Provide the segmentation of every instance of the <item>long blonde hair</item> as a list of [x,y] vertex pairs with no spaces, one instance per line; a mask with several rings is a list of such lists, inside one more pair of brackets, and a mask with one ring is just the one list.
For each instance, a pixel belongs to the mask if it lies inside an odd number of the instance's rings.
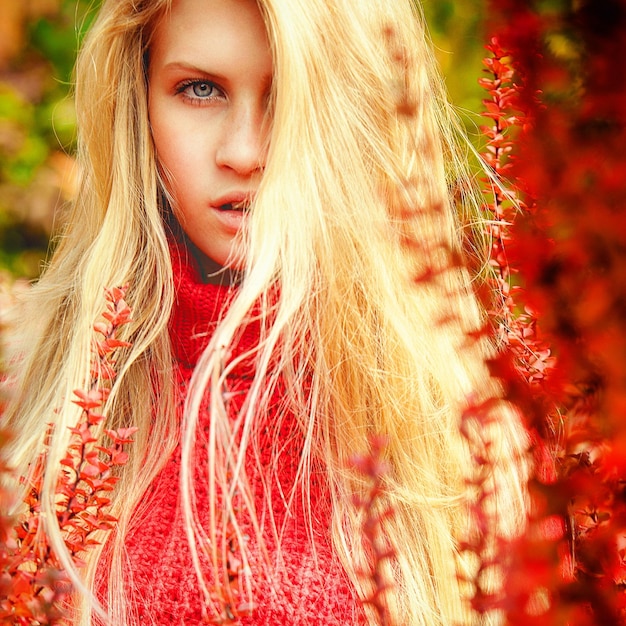
[[[352,496],[364,492],[364,479],[348,462],[354,451],[367,451],[371,434],[386,436],[386,503],[393,505],[394,515],[384,520],[384,532],[399,554],[391,569],[396,591],[389,596],[389,611],[398,623],[427,626],[469,622],[467,606],[458,580],[457,540],[469,525],[466,482],[470,456],[458,426],[469,395],[482,398],[497,392],[483,364],[489,346],[465,340],[483,322],[466,273],[456,262],[461,252],[461,227],[449,189],[471,189],[462,150],[457,146],[458,126],[437,73],[419,10],[411,0],[263,0],[257,2],[266,22],[274,63],[272,136],[263,179],[247,226],[244,275],[236,296],[202,356],[191,381],[182,427],[172,404],[172,359],[166,330],[174,294],[164,216],[166,191],[160,185],[147,115],[145,71],[153,28],[172,0],[106,0],[80,53],[75,76],[82,182],[49,268],[29,296],[14,399],[6,417],[19,435],[12,456],[19,470],[26,473],[33,451],[41,448],[46,422],[56,422],[44,485],[43,509],[51,542],[71,568],[54,516],[54,489],[70,427],[79,417],[71,401],[71,390],[83,387],[89,375],[91,325],[101,311],[103,287],[130,283],[129,297],[135,318],[125,337],[133,344],[119,361],[118,379],[107,405],[108,426],[135,425],[140,429],[117,493],[113,513],[120,520],[111,552],[109,583],[112,624],[131,624],[124,612],[122,558],[125,536],[138,502],[181,435],[183,512],[193,553],[200,530],[191,499],[195,427],[202,398],[210,389],[212,441],[207,457],[222,493],[248,493],[242,460],[252,442],[255,423],[279,378],[290,381],[289,406],[301,427],[304,441],[299,484],[305,496],[313,462],[322,462],[331,495],[334,549],[359,595],[371,592],[359,573],[369,565]],[[503,410],[494,433],[499,478],[498,517],[501,532],[516,532],[524,509],[522,474],[518,464],[525,443],[514,416]],[[260,302],[262,329],[255,378],[238,420],[230,420],[220,390],[230,366],[225,358],[238,330]],[[92,587],[101,552],[91,553],[84,585]]]

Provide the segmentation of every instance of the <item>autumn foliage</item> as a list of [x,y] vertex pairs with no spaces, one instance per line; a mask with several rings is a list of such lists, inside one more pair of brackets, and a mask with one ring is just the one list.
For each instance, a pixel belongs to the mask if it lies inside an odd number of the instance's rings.
[[[94,431],[106,418],[100,411],[110,392],[110,385],[116,376],[114,356],[117,349],[129,345],[116,337],[119,328],[130,321],[130,310],[124,299],[125,289],[106,290],[107,309],[103,314],[103,320],[95,324],[96,337],[94,341],[91,382],[87,389],[75,391],[75,403],[83,410],[78,424],[71,429],[71,440],[61,464],[62,470],[57,484],[54,511],[64,542],[76,568],[80,569],[84,553],[101,541],[102,532],[112,529],[116,521],[108,512],[110,501],[109,496],[117,481],[114,469],[125,464],[128,456],[124,449],[131,441],[136,428],[105,429],[108,445],[99,445]],[[37,624],[62,624],[65,613],[64,609],[70,598],[72,587],[62,562],[43,532],[42,493],[46,455],[45,451],[24,481],[25,490],[24,503],[27,511],[12,518],[3,514],[0,529],[0,624],[26,625]],[[2,493],[2,511],[6,510],[8,493]],[[10,472],[6,466],[1,471]]]
[[493,260],[503,296],[502,305],[495,312],[500,334],[510,349],[492,364],[494,373],[506,384],[508,398],[521,408],[533,437],[536,466],[531,486],[534,508],[531,528],[519,545],[508,547],[515,556],[504,601],[508,624],[559,625],[608,625],[625,623],[626,471],[626,335],[623,324],[626,319],[626,136],[626,78],[622,59],[626,58],[626,2],[619,0],[554,4],[498,0],[490,3],[492,41],[483,85],[487,90],[487,158],[494,170],[505,178],[504,191],[496,190],[489,203],[492,217]]

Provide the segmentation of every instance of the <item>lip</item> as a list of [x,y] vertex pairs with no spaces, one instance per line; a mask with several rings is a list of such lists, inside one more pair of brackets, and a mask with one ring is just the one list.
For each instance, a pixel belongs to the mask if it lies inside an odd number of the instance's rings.
[[[218,197],[209,204],[210,208],[215,217],[224,228],[233,233],[239,231],[248,209],[254,199],[254,194],[249,192],[233,191]],[[224,205],[242,206],[242,209],[235,209],[227,210],[223,209]]]
[[211,204],[212,208],[219,210],[225,205],[243,205],[246,209],[250,206],[254,199],[254,194],[250,192],[234,191],[222,195],[215,199]]

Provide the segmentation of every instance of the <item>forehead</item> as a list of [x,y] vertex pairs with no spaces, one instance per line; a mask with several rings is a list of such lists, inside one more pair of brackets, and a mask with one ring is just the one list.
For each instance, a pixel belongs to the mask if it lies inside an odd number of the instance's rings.
[[257,65],[269,61],[271,72],[271,63],[267,35],[264,22],[255,0],[174,0],[169,11],[163,14],[156,24],[151,39],[151,57],[155,54],[159,56],[163,62],[178,61],[181,55],[196,61],[206,59],[218,62],[222,60],[238,64],[256,56]]

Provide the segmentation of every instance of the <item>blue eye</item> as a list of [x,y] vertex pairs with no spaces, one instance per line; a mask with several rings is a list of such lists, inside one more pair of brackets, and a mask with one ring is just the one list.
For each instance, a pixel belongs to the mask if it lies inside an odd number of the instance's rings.
[[195,82],[190,85],[195,96],[202,98],[209,97],[212,95],[215,90],[215,86],[210,83],[206,82]]
[[212,82],[205,80],[190,80],[182,83],[177,86],[176,91],[177,94],[182,94],[184,98],[193,101],[211,100],[223,96],[222,90]]

